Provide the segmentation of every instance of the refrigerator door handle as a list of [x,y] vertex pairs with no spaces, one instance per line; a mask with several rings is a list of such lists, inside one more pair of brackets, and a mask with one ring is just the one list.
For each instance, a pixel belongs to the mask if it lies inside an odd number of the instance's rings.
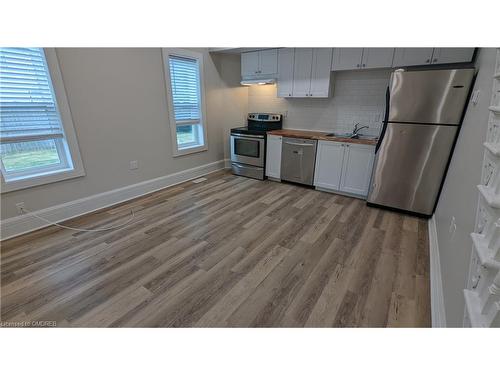
[[384,138],[387,127],[389,115],[390,92],[389,87],[388,86],[386,92],[386,107],[385,112],[384,119],[381,132],[377,143],[375,149],[375,154],[376,154],[380,147],[383,139]]

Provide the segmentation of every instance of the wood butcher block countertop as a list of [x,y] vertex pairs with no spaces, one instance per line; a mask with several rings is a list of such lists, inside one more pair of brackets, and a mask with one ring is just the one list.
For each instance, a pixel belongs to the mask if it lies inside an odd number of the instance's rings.
[[276,135],[285,137],[321,140],[350,143],[362,144],[369,145],[376,145],[378,138],[370,139],[357,139],[341,137],[327,136],[328,132],[312,131],[299,130],[287,129],[283,129],[277,130],[268,131],[267,134]]

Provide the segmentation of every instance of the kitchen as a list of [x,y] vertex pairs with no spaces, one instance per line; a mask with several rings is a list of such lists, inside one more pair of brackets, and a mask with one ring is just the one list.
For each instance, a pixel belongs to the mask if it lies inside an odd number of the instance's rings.
[[[373,181],[381,181],[381,176],[399,175],[407,181],[389,181],[375,189],[368,200],[372,204],[430,217],[434,210],[473,83],[474,74],[473,63],[477,51],[472,48],[281,48],[235,51],[241,53],[241,84],[248,86],[248,128],[232,129],[231,153],[233,173],[256,178],[299,183],[320,190],[365,199],[369,195],[374,165],[376,172]],[[404,149],[413,151],[411,157],[391,166],[386,161],[384,170],[383,160],[403,159]],[[391,147],[381,144],[387,128],[390,139],[396,138]],[[407,192],[394,193],[398,186],[407,186]],[[419,156],[428,153],[430,157],[418,164]],[[395,134],[406,133],[411,135],[398,138]],[[422,124],[412,128],[401,124]],[[232,49],[218,52],[235,53]],[[380,148],[382,155],[375,159]],[[252,164],[252,155],[258,162]],[[421,174],[430,176],[422,179]],[[424,126],[438,124],[444,126]]]
[[[455,325],[493,325],[495,308],[477,314],[478,298],[486,298],[495,274],[482,265],[496,267],[495,211],[487,211],[500,178],[494,167],[498,140],[498,87],[495,83],[490,109],[484,95],[499,70],[496,50],[479,48],[402,48],[128,49],[74,49],[0,48],[2,64],[1,109],[14,115],[2,116],[2,215],[2,271],[8,277],[2,287],[2,316],[11,321],[29,313],[30,319],[55,318],[57,325],[143,327],[421,327]],[[51,95],[51,119],[58,119],[56,100],[63,111],[61,119],[45,129],[24,102],[38,109],[21,85],[32,77],[25,67],[27,58],[38,69],[40,91]],[[469,264],[464,251],[459,273],[454,266],[458,237],[462,248],[469,246],[463,238],[473,231],[461,227],[476,207],[455,211],[461,204],[442,205],[451,199],[466,200],[452,192],[468,186],[468,202],[479,192],[477,231],[470,238],[476,246]],[[104,259],[105,268],[91,271],[92,283],[103,295],[71,293],[63,288],[76,272]],[[450,243],[450,255],[439,267],[438,234],[440,245]],[[85,274],[75,280],[74,288],[87,288]],[[115,267],[123,282],[109,281]],[[491,119],[478,121],[478,113],[490,113]],[[126,285],[139,276],[132,293]],[[84,249],[83,260],[70,258]],[[53,272],[67,267],[75,272]],[[483,145],[487,152],[480,167]]]
[[449,0],[406,3],[395,0],[342,2],[310,1],[298,4],[268,1],[127,2],[114,0],[64,3],[27,1],[3,4],[0,44],[0,318],[5,371],[42,374],[107,372],[124,374],[165,372],[207,374],[401,373],[418,374],[424,368],[443,373],[490,373],[497,365],[498,331],[478,328],[500,328],[500,31],[495,2],[476,2],[463,6]]

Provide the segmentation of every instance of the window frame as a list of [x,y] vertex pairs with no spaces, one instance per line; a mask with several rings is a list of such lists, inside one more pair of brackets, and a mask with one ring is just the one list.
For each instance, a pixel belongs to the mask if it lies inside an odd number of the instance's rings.
[[[162,53],[164,74],[166,90],[167,106],[169,114],[169,121],[171,136],[171,140],[173,148],[172,151],[174,157],[186,155],[201,152],[208,150],[207,125],[205,94],[204,71],[204,57],[203,53],[189,50],[173,48],[162,48]],[[171,83],[169,59],[170,56],[193,59],[196,59],[198,63],[200,84],[200,123],[202,130],[203,144],[199,146],[186,147],[180,148],[177,142],[177,124],[175,118]]]
[[47,64],[50,81],[54,92],[57,108],[60,115],[64,136],[59,143],[56,138],[46,138],[55,140],[56,146],[59,152],[65,148],[65,153],[59,153],[59,157],[66,159],[69,167],[62,169],[51,167],[44,167],[36,169],[29,176],[19,174],[19,177],[6,181],[2,170],[1,177],[1,194],[5,193],[74,178],[85,176],[85,172],[80,152],[69,105],[56,51],[55,48],[43,48]]

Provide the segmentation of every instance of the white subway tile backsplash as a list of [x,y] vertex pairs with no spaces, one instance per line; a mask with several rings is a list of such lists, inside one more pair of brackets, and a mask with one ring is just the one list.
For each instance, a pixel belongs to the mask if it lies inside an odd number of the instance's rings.
[[350,131],[355,124],[368,125],[370,129],[363,129],[362,133],[378,136],[385,109],[385,92],[389,83],[390,70],[376,70],[370,71],[337,72],[333,74],[334,84],[334,89],[332,97],[323,99],[310,99],[294,98],[286,99],[276,97],[276,85],[254,86],[249,87],[248,106],[249,112],[271,112],[284,113],[288,110],[288,115],[284,122],[284,128],[290,128],[326,131]]

